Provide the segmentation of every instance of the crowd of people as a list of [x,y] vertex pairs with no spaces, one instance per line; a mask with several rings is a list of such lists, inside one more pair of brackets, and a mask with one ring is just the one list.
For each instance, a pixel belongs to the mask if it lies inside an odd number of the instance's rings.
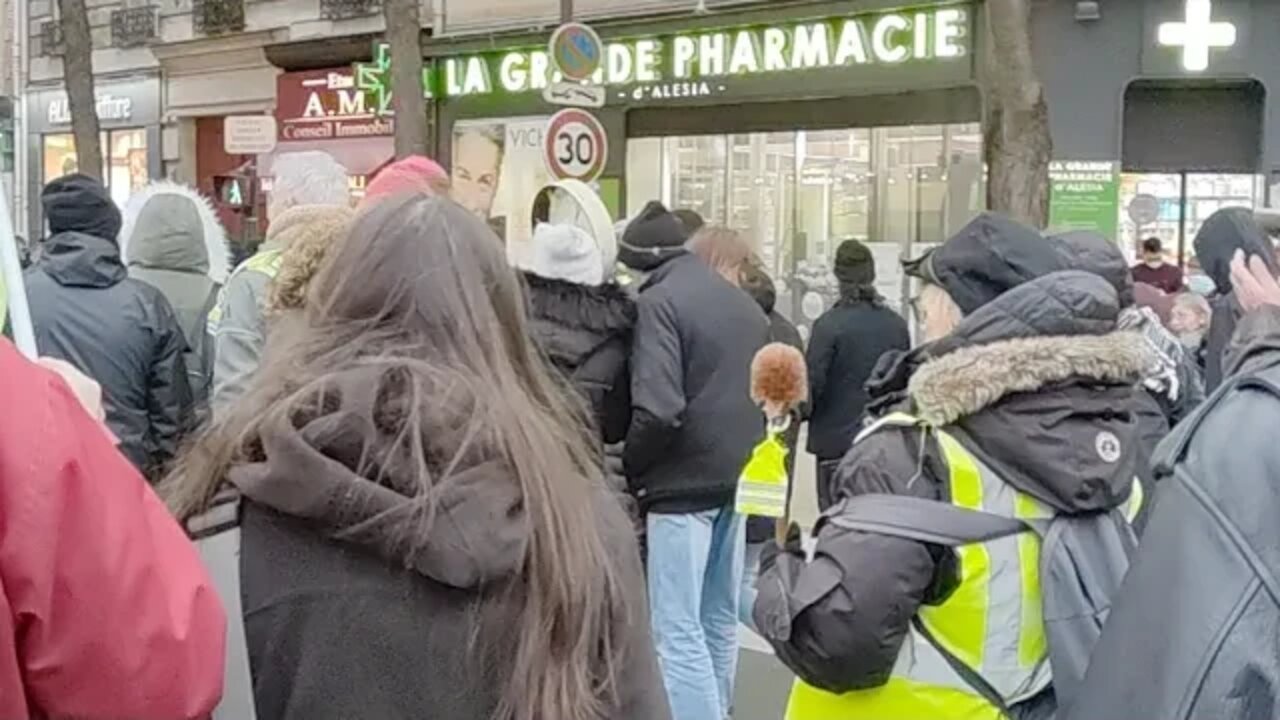
[[[724,720],[733,716],[741,624],[759,634],[795,676],[787,720],[1266,718],[1276,716],[1278,591],[1268,418],[1280,413],[1280,293],[1271,241],[1243,209],[1220,210],[1202,226],[1194,246],[1214,292],[1198,295],[1152,240],[1135,268],[1111,239],[1086,232],[1051,235],[989,212],[904,268],[918,290],[909,303],[917,331],[877,293],[875,257],[858,239],[839,243],[831,269],[840,292],[805,337],[775,306],[779,291],[745,235],[653,201],[618,227],[593,189],[574,180],[550,184],[533,201],[531,252],[518,268],[485,222],[450,197],[447,173],[429,158],[409,157],[383,169],[352,208],[344,169],[325,153],[301,152],[276,159],[264,244],[238,267],[211,205],[190,187],[157,182],[119,211],[99,181],[77,174],[51,181],[41,195],[49,230],[25,276],[41,360],[32,364],[0,341],[0,377],[12,410],[0,428],[0,606],[0,718],[295,719]],[[782,439],[791,478],[805,425],[821,514],[806,542],[799,528],[737,512],[739,478],[766,425],[751,393],[753,357],[772,342],[804,352],[807,398],[789,408]]]

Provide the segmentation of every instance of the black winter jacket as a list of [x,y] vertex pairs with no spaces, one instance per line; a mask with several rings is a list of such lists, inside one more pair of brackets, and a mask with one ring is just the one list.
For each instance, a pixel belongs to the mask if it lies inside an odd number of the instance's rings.
[[631,411],[629,360],[632,333],[636,320],[635,301],[618,285],[587,286],[525,272],[524,278],[526,285],[533,340],[586,400],[605,444],[623,441],[630,423]]
[[764,418],[750,398],[750,363],[768,337],[768,321],[758,305],[743,291],[728,283],[698,258],[682,250],[655,268],[641,287],[637,303],[638,314],[631,362],[632,416],[624,457],[627,477],[644,509],[662,513],[689,513],[723,506],[732,501],[739,475],[755,444],[763,437]]
[[1218,295],[1211,301],[1212,313],[1206,346],[1205,389],[1211,393],[1222,383],[1224,357],[1242,311],[1234,296],[1230,273],[1230,264],[1237,251],[1243,251],[1246,255],[1260,257],[1274,273],[1278,271],[1271,241],[1257,223],[1248,209],[1236,207],[1222,209],[1212,214],[1200,227],[1194,240],[1195,252],[1203,270],[1215,283]]
[[890,351],[906,351],[910,346],[909,330],[903,317],[880,303],[850,292],[815,322],[807,354],[811,410],[809,421],[808,450],[822,460],[842,458],[859,430],[867,399],[865,385],[881,356]]
[[[1131,494],[1137,455],[1136,398],[1146,398],[1138,384],[1149,355],[1138,335],[1114,332],[1119,311],[1115,290],[1094,274],[1069,271],[1051,274],[1013,289],[971,314],[948,337],[921,348],[909,386],[909,410],[930,425],[946,429],[1009,484],[1064,512],[1095,510],[1119,506]],[[957,577],[954,555],[940,547],[895,537],[845,530],[821,519],[815,529],[817,544],[812,562],[797,545],[782,553],[766,548],[753,617],[781,660],[811,685],[836,693],[878,687],[887,682],[919,605],[940,602],[954,589]],[[948,501],[947,468],[936,443],[923,428],[886,427],[857,442],[845,456],[836,475],[835,499],[874,493],[911,495]],[[1103,433],[1111,433],[1123,448],[1120,458],[1102,458],[1095,441]]]
[[[523,606],[524,572],[531,537],[519,484],[502,463],[489,459],[465,433],[466,418],[434,417],[424,439],[443,465],[465,443],[473,447],[443,481],[443,469],[431,494],[411,498],[418,484],[394,464],[360,470],[363,448],[382,448],[388,435],[361,414],[361,403],[386,381],[376,368],[347,370],[332,379],[339,405],[317,414],[274,413],[259,431],[260,458],[232,469],[228,479],[243,495],[241,567],[246,636],[258,720],[483,720],[491,717],[510,679]],[[634,537],[616,502],[601,489],[594,517],[603,532],[612,569],[628,606],[610,608],[609,617],[617,623],[614,650],[622,655],[617,677],[618,704],[607,708],[601,720],[669,720],[670,715],[650,636],[642,569]],[[424,510],[434,517],[427,536],[415,544],[402,539],[420,524]]]
[[187,346],[176,316],[162,293],[151,285],[129,278],[114,241],[78,232],[61,232],[44,241],[40,259],[24,276],[40,353],[66,360],[102,385],[106,423],[119,440],[120,449],[134,465],[153,479],[176,453],[185,419],[191,410],[192,398],[183,356]]
[[1156,453],[1156,469],[1163,478],[1160,500],[1102,635],[1076,703],[1060,716],[1067,720],[1090,720],[1101,717],[1173,720],[1257,720],[1280,717],[1280,589],[1276,585],[1280,561],[1275,518],[1280,517],[1280,497],[1274,490],[1280,459],[1274,432],[1280,421],[1280,309],[1272,307],[1253,312],[1243,319],[1227,356],[1227,379],[1222,389],[1174,432]]

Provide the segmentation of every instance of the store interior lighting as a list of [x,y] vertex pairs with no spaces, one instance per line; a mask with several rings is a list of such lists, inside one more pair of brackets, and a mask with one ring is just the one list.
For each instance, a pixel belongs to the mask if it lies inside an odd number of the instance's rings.
[[1075,15],[1075,19],[1079,22],[1091,22],[1101,20],[1101,12],[1100,3],[1096,0],[1079,0],[1076,2]]

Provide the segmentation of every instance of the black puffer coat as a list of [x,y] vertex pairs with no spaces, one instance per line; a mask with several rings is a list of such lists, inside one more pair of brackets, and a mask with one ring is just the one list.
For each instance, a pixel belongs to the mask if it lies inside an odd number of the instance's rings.
[[612,284],[587,286],[525,272],[524,276],[534,341],[587,401],[605,445],[624,440],[630,421],[631,411],[629,360],[632,333],[636,319],[635,301],[620,287]]
[[1159,718],[1163,720],[1260,720],[1280,717],[1280,587],[1280,545],[1277,541],[1276,518],[1280,516],[1280,495],[1274,491],[1280,458],[1274,435],[1280,420],[1280,308],[1265,308],[1242,319],[1228,355],[1226,388],[1183,423],[1157,451],[1157,472],[1163,477],[1160,499],[1121,592],[1117,598],[1075,704],[1059,716],[1067,720],[1093,720],[1097,718]]
[[172,307],[159,290],[139,280],[130,279],[114,239],[121,225],[120,214],[101,185],[83,176],[74,175],[51,182],[43,194],[46,216],[55,234],[44,242],[39,260],[24,276],[40,353],[68,361],[102,385],[107,424],[119,440],[120,450],[141,470],[153,477],[174,456],[192,401],[183,355],[187,346]]
[[[919,349],[908,389],[910,412],[934,427],[945,428],[1009,484],[1061,511],[1089,511],[1120,506],[1132,493],[1139,430],[1134,408],[1148,352],[1138,335],[1115,332],[1119,310],[1115,290],[1093,273],[1055,272],[1009,291],[967,317],[950,336]],[[818,542],[812,562],[798,546],[779,554],[766,548],[753,617],[781,660],[810,684],[833,693],[882,686],[889,678],[919,605],[944,599],[956,584],[954,555],[937,546],[889,536],[847,530],[821,520],[815,530]],[[948,501],[947,470],[936,442],[923,428],[886,427],[857,442],[845,456],[835,478],[834,499],[873,493],[911,495]],[[1122,450],[1118,457],[1102,457],[1095,442],[1104,432],[1115,436]]]

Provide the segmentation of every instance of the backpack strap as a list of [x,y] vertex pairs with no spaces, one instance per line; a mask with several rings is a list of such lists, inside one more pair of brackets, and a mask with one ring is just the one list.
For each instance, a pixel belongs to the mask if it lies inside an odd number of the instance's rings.
[[934,637],[917,613],[912,619],[912,626],[944,659],[953,670],[976,692],[997,709],[1002,720],[1009,720],[1014,717],[1003,697],[988,681],[972,668],[967,665],[952,653]]
[[884,494],[867,494],[848,498],[835,510],[828,513],[826,520],[842,528],[886,535],[949,547],[986,542],[1026,532],[1035,532],[1043,536],[1048,530],[1050,520],[1015,519],[981,511],[957,507],[950,503],[911,496]]
[[225,660],[224,691],[222,699],[212,715],[213,720],[257,720],[244,623],[241,589],[241,539],[240,516],[241,496],[237,489],[229,487],[216,494],[211,509],[187,522],[188,528],[225,609],[227,630]]

